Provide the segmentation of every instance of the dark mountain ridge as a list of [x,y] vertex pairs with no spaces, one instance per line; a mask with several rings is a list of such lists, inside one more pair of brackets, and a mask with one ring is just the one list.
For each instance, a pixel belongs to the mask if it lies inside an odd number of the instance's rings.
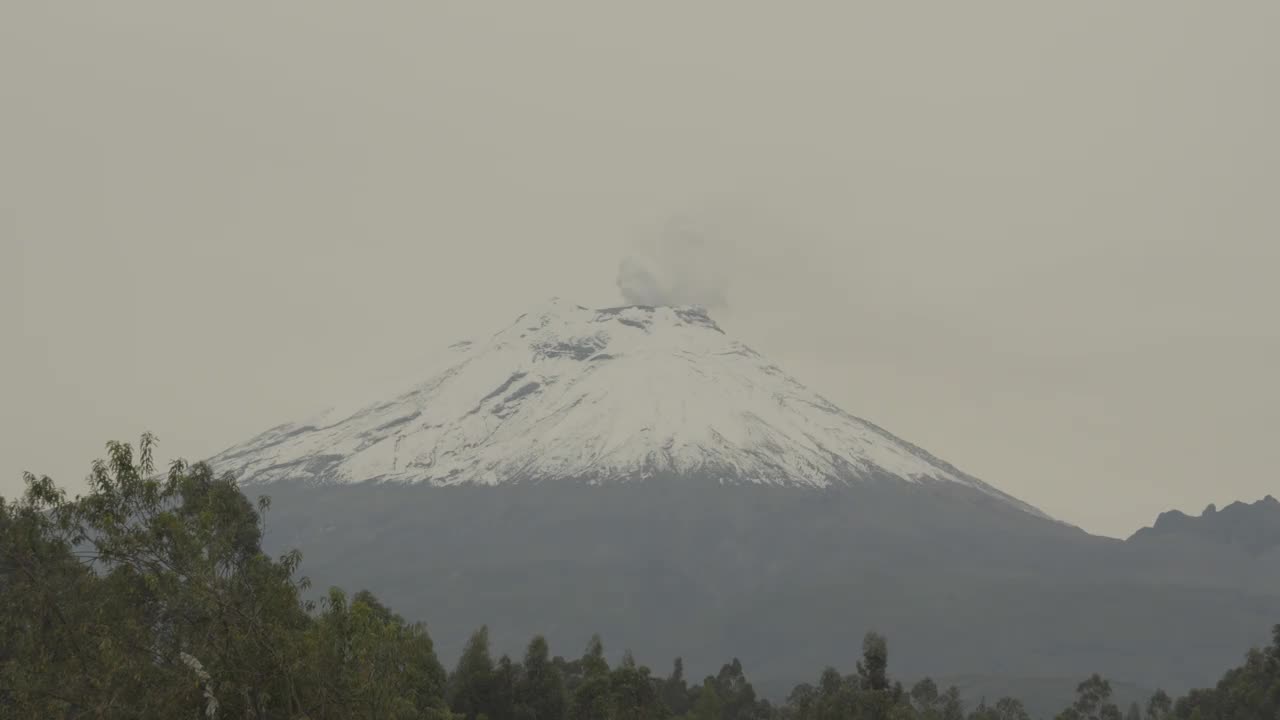
[[1280,501],[1270,494],[1251,504],[1237,501],[1219,510],[1212,503],[1198,516],[1191,516],[1176,510],[1160,514],[1153,526],[1142,528],[1129,538],[1130,543],[1143,543],[1174,539],[1202,541],[1235,547],[1252,554],[1263,554],[1280,547]]

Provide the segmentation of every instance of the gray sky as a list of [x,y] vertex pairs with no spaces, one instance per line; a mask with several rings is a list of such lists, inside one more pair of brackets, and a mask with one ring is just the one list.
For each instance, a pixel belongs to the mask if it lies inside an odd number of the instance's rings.
[[449,342],[492,331],[551,294],[587,305],[618,304],[617,267],[628,248],[652,243],[673,217],[692,221],[708,238],[711,260],[683,283],[714,283],[728,305],[714,312],[723,327],[850,412],[868,418],[1057,516],[1099,533],[1126,534],[1172,506],[1190,511],[1280,490],[1280,322],[1280,92],[1280,2],[886,3],[614,3],[86,2],[7,1],[0,8],[0,275],[4,290],[0,495],[18,492],[22,469],[49,473],[75,486],[106,440],[155,430],[164,455],[198,458],[392,377],[409,376]]

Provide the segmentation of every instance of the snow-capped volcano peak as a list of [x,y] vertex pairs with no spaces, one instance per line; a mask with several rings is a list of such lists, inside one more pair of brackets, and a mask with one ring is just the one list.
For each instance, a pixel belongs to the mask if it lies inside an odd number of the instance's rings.
[[755,483],[818,487],[881,480],[958,483],[1036,514],[1041,513],[866,421],[853,417],[798,383],[748,347],[728,337],[702,308],[631,306],[593,310],[553,298],[485,341],[455,344],[446,369],[393,398],[349,411],[331,412],[310,421],[277,427],[212,459],[215,468],[240,472],[244,482],[287,480],[333,483],[385,480],[439,485],[569,481],[604,483],[641,480],[657,476],[705,478],[725,483]]

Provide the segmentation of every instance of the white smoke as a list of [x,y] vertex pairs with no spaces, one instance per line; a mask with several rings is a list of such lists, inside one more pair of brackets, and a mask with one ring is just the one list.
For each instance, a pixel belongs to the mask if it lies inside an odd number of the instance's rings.
[[727,306],[730,273],[728,269],[734,255],[730,242],[709,222],[686,215],[670,219],[656,235],[635,244],[619,265],[617,285],[626,303],[640,305],[698,305],[710,310]]

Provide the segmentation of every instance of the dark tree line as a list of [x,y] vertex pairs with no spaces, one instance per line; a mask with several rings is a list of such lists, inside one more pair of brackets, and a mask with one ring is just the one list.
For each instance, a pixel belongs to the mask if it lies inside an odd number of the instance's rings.
[[[688,682],[680,658],[663,677],[626,655],[611,668],[599,637],[594,637],[579,658],[554,657],[544,638],[534,637],[521,658],[493,657],[486,627],[475,632],[451,673],[442,668],[424,625],[406,621],[366,591],[350,597],[334,588],[317,604],[303,599],[308,580],[295,575],[302,557],[295,551],[273,560],[260,550],[267,498],[251,504],[231,477],[215,477],[207,466],[176,462],[160,477],[152,463],[153,437],[144,436],[137,450],[121,442],[108,444],[108,460],[94,463],[86,495],[70,498],[50,480],[28,475],[26,494],[12,503],[0,498],[0,718],[151,718],[555,720],[1030,720],[1022,703],[1012,697],[966,709],[955,687],[943,689],[927,678],[907,689],[889,675],[889,647],[884,637],[868,634],[852,673],[826,668],[813,683],[799,684],[779,706],[759,697],[736,658],[699,682]],[[1249,651],[1243,666],[1229,671],[1217,686],[1174,699],[1160,691],[1143,707],[1118,708],[1112,701],[1110,683],[1095,674],[1080,684],[1075,702],[1054,720],[1277,720],[1280,716],[1280,632],[1277,625],[1271,647]]]

